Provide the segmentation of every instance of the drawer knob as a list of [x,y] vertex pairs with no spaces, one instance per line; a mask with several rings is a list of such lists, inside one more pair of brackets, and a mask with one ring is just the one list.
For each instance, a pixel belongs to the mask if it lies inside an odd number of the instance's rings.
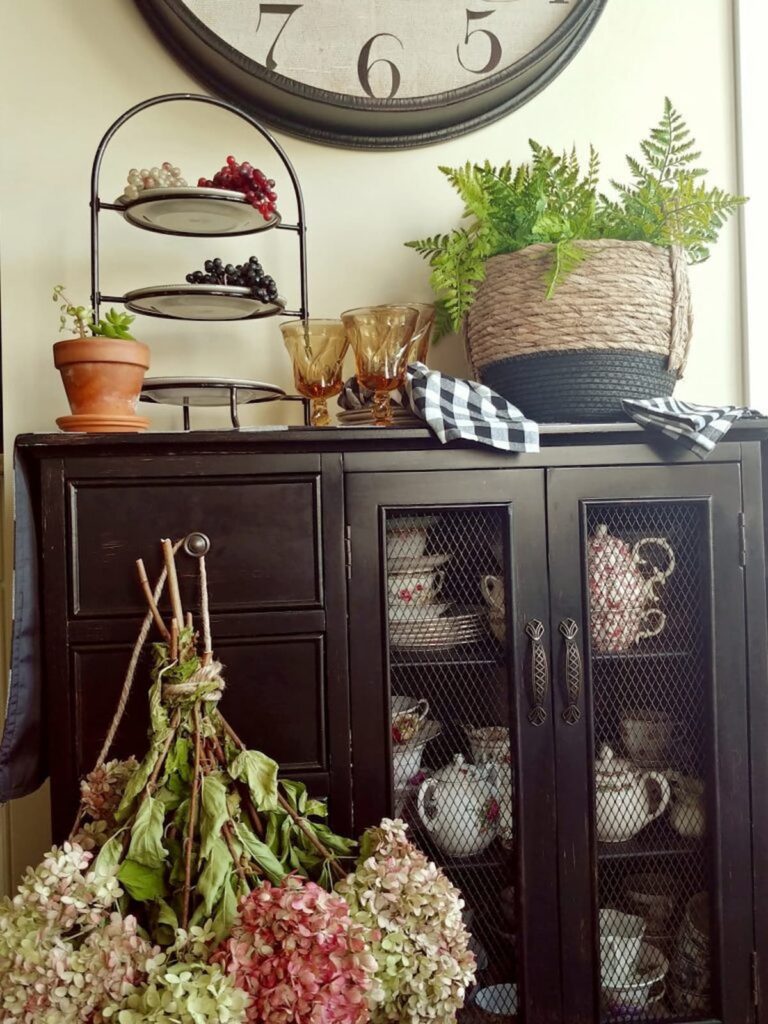
[[204,534],[200,532],[192,532],[185,538],[183,546],[185,552],[189,555],[198,558],[205,556],[209,552],[211,545],[209,538]]

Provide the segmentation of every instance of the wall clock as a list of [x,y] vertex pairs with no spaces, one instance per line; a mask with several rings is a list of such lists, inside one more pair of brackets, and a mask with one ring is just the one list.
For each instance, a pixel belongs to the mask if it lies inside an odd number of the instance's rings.
[[173,54],[212,91],[234,101],[283,130],[326,143],[362,147],[402,147],[428,144],[481,127],[523,104],[555,77],[581,47],[604,7],[606,0],[292,0],[288,2],[260,2],[256,0],[135,0],[143,14]]

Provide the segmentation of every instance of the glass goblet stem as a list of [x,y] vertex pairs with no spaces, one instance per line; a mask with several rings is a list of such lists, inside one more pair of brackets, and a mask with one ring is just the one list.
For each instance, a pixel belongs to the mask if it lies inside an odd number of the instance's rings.
[[374,394],[372,409],[372,415],[375,426],[388,426],[392,424],[393,419],[390,401],[390,394],[388,390],[377,389]]
[[327,401],[325,397],[314,397],[311,403],[311,423],[313,427],[330,426],[330,418],[327,406]]

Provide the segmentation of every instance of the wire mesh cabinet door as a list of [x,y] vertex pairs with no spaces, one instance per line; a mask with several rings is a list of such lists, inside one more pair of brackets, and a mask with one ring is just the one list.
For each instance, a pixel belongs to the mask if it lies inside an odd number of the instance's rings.
[[553,635],[557,630],[559,649],[553,654],[560,847],[574,852],[561,860],[563,988],[570,1021],[716,1021],[744,1024],[753,1017],[750,976],[752,920],[744,586],[740,555],[741,479],[737,463],[701,466],[550,470],[547,478]]
[[459,1021],[526,1021],[544,1024],[560,1020],[552,714],[548,672],[549,652],[543,470],[348,474],[346,495],[351,561],[349,591],[354,811],[357,832],[385,816],[399,816],[408,823],[412,837],[462,890],[478,968],[477,981]]

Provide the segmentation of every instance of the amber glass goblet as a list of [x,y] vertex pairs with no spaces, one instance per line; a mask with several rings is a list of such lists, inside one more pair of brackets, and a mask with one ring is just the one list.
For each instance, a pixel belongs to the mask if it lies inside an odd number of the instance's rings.
[[408,357],[408,364],[419,362],[426,364],[435,317],[435,309],[433,305],[421,303],[407,303],[410,307],[415,308],[419,314],[416,328],[411,340]]
[[295,385],[298,392],[311,400],[311,424],[317,427],[331,425],[327,405],[327,398],[340,393],[342,389],[342,364],[349,345],[345,326],[341,320],[307,319],[282,323],[280,327],[286,347],[292,359]]
[[390,404],[390,393],[403,385],[412,339],[418,322],[419,314],[417,307],[406,305],[382,305],[351,310],[340,314],[356,358],[357,378],[360,384],[374,392],[372,415],[374,423],[379,426],[388,426],[393,422]]

